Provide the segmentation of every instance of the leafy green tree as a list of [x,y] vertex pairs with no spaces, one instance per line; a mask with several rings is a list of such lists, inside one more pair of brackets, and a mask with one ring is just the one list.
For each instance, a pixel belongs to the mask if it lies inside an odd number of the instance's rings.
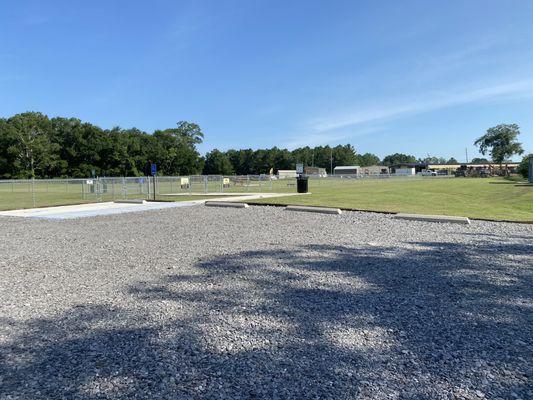
[[474,157],[471,161],[472,164],[488,164],[491,162],[487,159],[485,158],[481,158],[477,157],[475,159]]
[[528,178],[529,174],[529,157],[533,157],[533,153],[525,156],[520,163],[517,169],[517,172],[525,178]]
[[370,153],[366,153],[361,155],[356,155],[356,164],[362,167],[366,167],[375,165],[379,165],[381,161],[379,157],[373,154]]
[[203,174],[208,175],[230,175],[234,173],[233,167],[227,154],[215,149],[205,155],[205,163],[203,169]]
[[448,164],[458,164],[458,161],[453,157],[452,157],[445,163]]
[[429,156],[429,154],[427,157],[419,159],[419,162],[429,164],[444,164],[446,163],[446,159],[442,157],[433,156]]
[[356,165],[356,152],[353,146],[349,144],[345,145],[338,145],[333,148],[333,169],[337,166],[345,166]]
[[416,157],[411,155],[408,155],[400,153],[396,153],[391,155],[387,155],[383,160],[383,164],[389,166],[393,165],[402,164],[416,163],[417,161]]
[[15,163],[18,167],[20,176],[34,178],[38,176],[45,177],[52,177],[61,173],[62,161],[59,155],[60,145],[51,141],[50,132],[50,121],[47,116],[37,112],[29,112],[18,114],[8,119],[6,123],[12,126],[12,131],[17,139],[16,144],[9,150],[17,155]]
[[177,128],[168,129],[154,132],[154,136],[158,144],[156,147],[156,154],[154,154],[153,161],[161,165],[161,173],[171,175],[188,175],[200,173],[202,169],[202,161],[199,154],[196,149],[196,145],[202,142],[204,136],[200,128],[197,124],[180,121]]
[[484,155],[489,153],[493,161],[501,166],[504,161],[516,154],[523,154],[524,151],[521,145],[517,140],[517,136],[521,133],[517,124],[500,124],[487,130],[486,134],[477,139],[474,144],[479,147],[480,153]]

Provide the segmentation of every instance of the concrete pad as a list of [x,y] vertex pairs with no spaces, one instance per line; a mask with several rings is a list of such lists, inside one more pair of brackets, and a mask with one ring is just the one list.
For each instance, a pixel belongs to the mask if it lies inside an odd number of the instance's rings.
[[125,204],[144,204],[147,202],[143,199],[118,199],[120,200],[115,200],[114,203]]
[[393,216],[393,218],[398,219],[402,219],[418,221],[429,222],[455,223],[462,224],[470,224],[469,218],[465,217],[452,216],[438,215],[430,215],[410,214],[400,213]]
[[6,211],[0,212],[0,216],[23,217],[49,219],[56,219],[60,220],[109,215],[133,212],[139,212],[169,208],[193,206],[202,203],[198,201],[193,201],[189,202],[148,203],[142,204],[135,204],[127,203],[119,204],[111,202],[95,203],[75,205],[27,209]]
[[[110,202],[94,203],[38,208],[4,211],[0,211],[0,216],[40,218],[47,219],[60,219],[58,220],[109,215],[122,213],[135,212],[172,208],[193,206],[200,205],[207,201],[204,199],[179,202],[146,202],[141,203],[125,202]],[[252,195],[224,196],[212,200],[227,202],[234,202],[290,195],[298,195],[296,194],[274,193],[261,193]]]
[[285,210],[291,211],[310,212],[328,214],[334,214],[338,215],[343,214],[341,210],[337,208],[320,207],[300,206],[290,205],[285,208]]
[[206,201],[204,206],[215,207],[220,207],[241,208],[248,208],[249,206],[248,204],[244,203],[233,202],[225,201]]

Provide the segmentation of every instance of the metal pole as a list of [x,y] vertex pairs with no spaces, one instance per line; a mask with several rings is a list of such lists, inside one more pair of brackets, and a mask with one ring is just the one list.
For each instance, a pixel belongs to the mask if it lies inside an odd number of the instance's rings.
[[31,181],[32,193],[32,200],[33,206],[35,209],[36,205],[35,190],[34,178],[33,176]]
[[206,176],[208,175],[204,176],[204,193],[208,194],[208,176]]

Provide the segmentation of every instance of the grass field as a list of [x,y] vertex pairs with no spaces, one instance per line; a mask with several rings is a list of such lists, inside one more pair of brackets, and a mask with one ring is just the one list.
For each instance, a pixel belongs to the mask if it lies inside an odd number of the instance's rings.
[[[269,204],[292,204],[336,207],[375,211],[402,212],[467,216],[477,218],[533,222],[533,186],[519,186],[518,182],[499,178],[484,179],[466,178],[429,178],[359,179],[310,179],[309,184],[310,195],[273,198],[256,201]],[[94,202],[98,199],[89,186],[83,186],[78,182],[68,184],[51,182],[45,184],[41,182],[36,186],[35,203],[37,207]],[[16,184],[12,185],[3,183],[0,187],[0,210],[27,208],[34,207],[30,184]],[[293,179],[268,182],[255,182],[248,185],[233,185],[228,189],[224,189],[224,193],[233,194],[241,192],[296,192]],[[140,185],[132,182],[127,185],[125,196],[121,185],[108,186],[106,192],[100,196],[102,201],[124,198],[138,198],[147,197],[142,192]],[[173,183],[162,181],[157,188],[163,194],[156,198],[174,201],[184,201],[205,198],[201,196],[190,196],[187,189],[182,190]],[[208,182],[207,187],[208,192],[221,192],[220,183]],[[206,189],[202,182],[191,186],[190,193],[200,193]],[[182,193],[182,196],[164,196],[170,193]]]
[[290,204],[347,208],[363,210],[433,214],[466,216],[476,218],[533,222],[533,186],[519,186],[518,182],[497,178],[484,179],[468,178],[426,178],[414,179],[358,180],[310,180],[309,187],[310,195],[274,198],[256,201],[261,203],[276,204]]

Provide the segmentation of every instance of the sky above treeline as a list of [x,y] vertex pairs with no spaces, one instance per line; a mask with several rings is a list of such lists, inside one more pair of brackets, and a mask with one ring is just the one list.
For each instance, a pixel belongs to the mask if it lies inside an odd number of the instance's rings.
[[40,111],[50,116],[76,117],[107,129],[116,126],[150,131],[172,127],[179,119],[199,123],[206,136],[200,150],[240,148],[294,147],[351,143],[359,153],[370,152],[382,157],[395,152],[456,158],[464,162],[466,148],[470,159],[478,154],[472,142],[490,127],[502,123],[518,123],[526,153],[533,150],[533,2],[521,0],[379,1],[228,1],[100,1],[46,1],[3,0],[0,9],[0,116],[5,117],[25,111]]

